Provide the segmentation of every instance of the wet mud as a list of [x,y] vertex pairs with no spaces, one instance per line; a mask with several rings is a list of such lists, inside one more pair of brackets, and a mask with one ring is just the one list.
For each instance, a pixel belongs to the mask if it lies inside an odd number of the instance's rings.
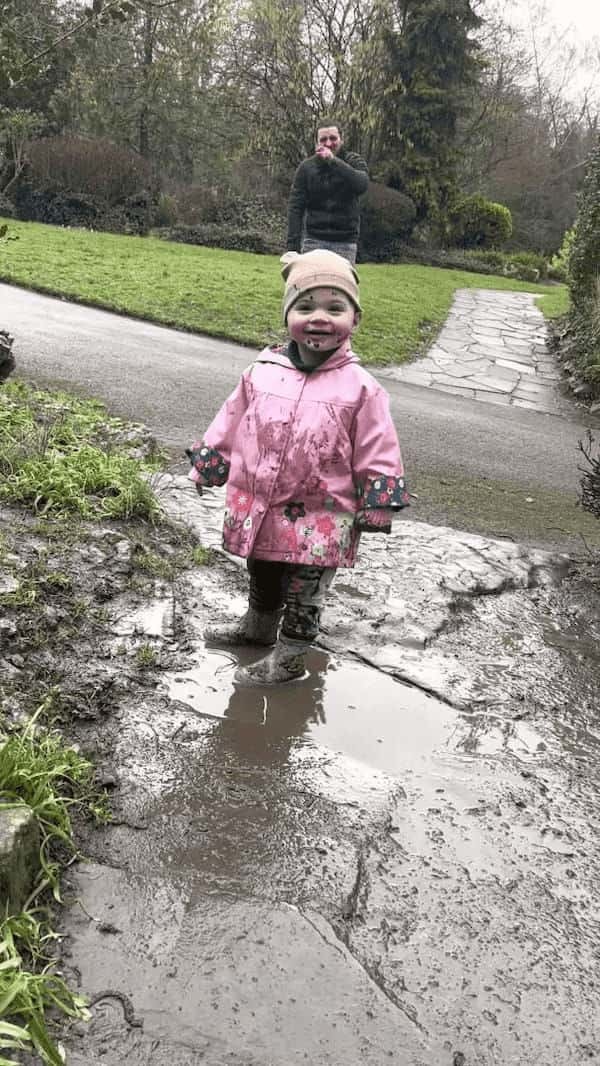
[[[600,1058],[597,992],[600,979],[598,886],[600,603],[591,562],[574,566],[562,558],[410,524],[394,539],[374,538],[359,569],[339,575],[305,679],[278,689],[243,689],[233,684],[234,666],[255,657],[251,650],[206,648],[201,637],[206,623],[235,616],[245,606],[246,574],[239,564],[216,554],[208,567],[176,566],[169,577],[147,570],[148,551],[166,560],[180,559],[187,533],[93,529],[76,545],[53,544],[45,566],[69,574],[88,610],[74,631],[72,604],[48,596],[37,620],[51,623],[33,646],[15,611],[5,611],[0,649],[4,699],[18,715],[50,666],[73,735],[98,764],[98,775],[112,794],[113,823],[104,828],[80,827],[86,860],[71,868],[64,886],[62,969],[92,1000],[92,1022],[67,1029],[64,1040],[71,1066],[139,1064],[286,1066],[293,1063],[430,1066],[566,1066]],[[39,557],[40,533],[24,525],[3,560],[2,578],[8,590],[26,554]],[[217,544],[218,505],[204,511],[202,542]]]

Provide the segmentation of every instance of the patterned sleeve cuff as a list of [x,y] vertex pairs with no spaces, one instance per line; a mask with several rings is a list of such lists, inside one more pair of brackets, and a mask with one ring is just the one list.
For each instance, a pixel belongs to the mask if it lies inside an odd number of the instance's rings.
[[359,488],[358,494],[361,506],[365,510],[391,510],[396,511],[410,505],[410,500],[406,485],[405,478],[398,476],[375,475],[367,477],[363,486]]
[[202,483],[207,486],[221,486],[225,484],[229,476],[230,464],[218,450],[209,447],[205,444],[195,442],[191,449],[185,449],[193,467]]

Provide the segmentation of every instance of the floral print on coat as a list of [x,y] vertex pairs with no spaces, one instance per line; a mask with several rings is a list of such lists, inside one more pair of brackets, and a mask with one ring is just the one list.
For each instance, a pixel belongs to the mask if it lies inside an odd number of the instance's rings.
[[193,467],[190,476],[201,484],[215,485],[226,470],[227,489],[223,539],[225,549],[235,555],[325,567],[353,567],[360,535],[360,527],[387,530],[392,513],[408,504],[401,455],[386,392],[360,364],[346,343],[309,375],[296,368],[282,349],[267,348],[243,374],[241,380],[206,431],[200,447],[192,449]]

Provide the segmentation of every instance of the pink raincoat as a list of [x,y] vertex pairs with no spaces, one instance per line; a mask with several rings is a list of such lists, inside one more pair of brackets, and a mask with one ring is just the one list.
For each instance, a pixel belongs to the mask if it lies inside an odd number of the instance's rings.
[[363,367],[346,343],[310,374],[296,368],[281,348],[266,348],[248,369],[207,430],[201,443],[196,443],[189,453],[193,466],[190,477],[204,485],[227,485],[223,540],[226,551],[239,556],[327,567],[353,567],[361,528],[389,530],[391,513],[408,504],[400,449],[390,414],[388,395]]

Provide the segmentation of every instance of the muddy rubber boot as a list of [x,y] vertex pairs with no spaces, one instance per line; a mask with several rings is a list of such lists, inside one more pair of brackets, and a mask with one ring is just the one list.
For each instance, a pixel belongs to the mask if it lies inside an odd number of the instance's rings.
[[275,685],[297,680],[305,675],[305,658],[310,645],[306,643],[290,642],[280,639],[270,653],[263,659],[246,667],[241,667],[236,670],[234,677],[235,682],[245,685]]
[[205,642],[229,645],[237,645],[254,644],[262,646],[269,646],[275,644],[277,637],[282,611],[268,612],[259,612],[250,606],[245,615],[236,622],[207,628],[204,635]]

